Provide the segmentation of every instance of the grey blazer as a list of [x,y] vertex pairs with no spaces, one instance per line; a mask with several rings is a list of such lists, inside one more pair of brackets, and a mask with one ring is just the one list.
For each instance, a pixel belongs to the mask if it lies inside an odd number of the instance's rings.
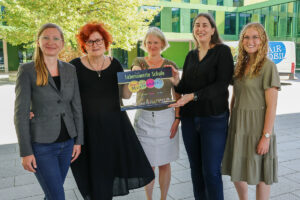
[[[60,133],[61,125],[61,118],[64,120],[66,127],[71,138],[75,138],[75,144],[83,144],[83,123],[82,110],[76,71],[75,67],[71,64],[60,61],[58,61],[58,65],[60,76],[61,86],[60,90],[58,90],[53,79],[49,72],[48,84],[45,86],[37,86],[36,81],[37,77],[35,68],[33,62],[24,64],[19,67],[15,90],[16,97],[15,102],[14,119],[15,127],[19,143],[21,157],[27,156],[33,154],[32,146],[32,142],[45,143],[51,143],[56,141]],[[29,116],[31,110],[34,114],[34,116],[30,121]]]

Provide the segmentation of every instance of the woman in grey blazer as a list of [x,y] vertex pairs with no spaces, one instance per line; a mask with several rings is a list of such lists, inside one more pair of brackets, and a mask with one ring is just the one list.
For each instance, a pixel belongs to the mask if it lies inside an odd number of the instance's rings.
[[[77,159],[81,151],[81,146],[83,143],[83,124],[82,111],[76,71],[73,65],[58,60],[58,55],[64,44],[64,38],[61,28],[55,24],[48,23],[42,26],[39,31],[36,45],[34,61],[20,66],[16,83],[15,94],[16,92],[14,121],[18,138],[23,168],[31,172],[34,172],[45,194],[45,199],[50,200],[65,200],[63,184],[71,162]],[[32,110],[35,116],[30,119],[29,115]]]

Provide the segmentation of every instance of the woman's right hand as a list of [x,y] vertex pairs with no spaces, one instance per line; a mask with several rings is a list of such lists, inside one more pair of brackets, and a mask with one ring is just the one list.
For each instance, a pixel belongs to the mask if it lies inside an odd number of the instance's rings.
[[37,171],[35,170],[37,167],[36,160],[34,155],[30,155],[28,156],[22,157],[22,164],[24,169],[28,171],[36,173],[35,172]]
[[172,71],[172,78],[170,79],[174,86],[177,86],[179,84],[180,80],[179,75],[179,71],[172,65],[166,65],[163,67],[171,67]]
[[29,114],[30,120],[34,117],[34,113],[32,112],[30,112],[30,116]]
[[133,66],[132,69],[132,71],[135,71],[142,70],[140,66]]

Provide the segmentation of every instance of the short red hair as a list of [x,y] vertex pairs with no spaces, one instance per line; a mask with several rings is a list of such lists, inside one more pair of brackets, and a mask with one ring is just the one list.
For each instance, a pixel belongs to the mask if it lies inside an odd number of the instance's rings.
[[87,53],[85,47],[88,39],[93,32],[99,32],[99,34],[103,37],[106,50],[108,50],[110,45],[113,41],[111,34],[105,29],[105,25],[103,23],[91,22],[90,22],[81,27],[78,34],[76,36],[77,39],[79,44],[82,51],[82,52]]

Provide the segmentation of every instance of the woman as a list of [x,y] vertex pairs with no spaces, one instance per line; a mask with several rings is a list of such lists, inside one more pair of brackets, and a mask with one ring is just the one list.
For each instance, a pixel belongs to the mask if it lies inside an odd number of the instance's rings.
[[228,88],[233,72],[233,59],[231,53],[230,48],[222,43],[220,38],[214,21],[210,15],[205,13],[201,13],[194,19],[193,26],[193,34],[197,48],[189,52],[184,63],[182,79],[179,82],[177,70],[173,69],[175,82],[177,83],[175,88],[176,92],[184,94],[176,103],[170,106],[176,107],[181,106],[180,114],[181,118],[183,139],[187,152],[190,164],[195,200],[206,199],[223,200],[223,187],[221,173],[221,163],[223,156],[227,134],[228,118]]
[[239,48],[239,52],[234,75],[234,85],[233,83],[234,92],[231,102],[231,113],[228,137],[222,167],[222,173],[225,175],[230,175],[231,179],[234,183],[240,199],[243,200],[248,200],[248,184],[252,185],[256,185],[256,199],[261,200],[269,199],[270,191],[270,185],[277,181],[277,170],[278,164],[276,148],[276,137],[273,129],[276,111],[278,91],[280,88],[280,81],[276,66],[272,61],[267,58],[268,46],[268,38],[263,26],[258,23],[250,23],[245,26],[240,35]]
[[80,191],[84,199],[99,200],[108,200],[115,196],[128,194],[129,190],[144,186],[151,182],[154,178],[154,174],[142,148],[137,138],[126,112],[120,111],[120,104],[119,95],[129,98],[131,94],[126,86],[119,93],[117,78],[117,72],[123,72],[123,68],[117,59],[106,56],[105,53],[112,42],[112,38],[102,23],[88,23],[81,28],[77,37],[79,43],[82,50],[86,55],[70,62],[76,66],[81,96],[84,121],[85,141],[80,158],[71,166],[76,181]]
[[[35,52],[34,61],[20,66],[16,83],[15,94],[16,92],[15,107],[15,127],[18,138],[23,168],[31,172],[34,172],[45,194],[45,199],[50,200],[64,200],[65,197],[63,185],[71,162],[75,161],[80,153],[83,142],[83,121],[80,97],[76,72],[73,65],[58,60],[58,55],[64,45],[64,40],[63,33],[60,27],[54,24],[49,23],[42,26],[38,33]],[[34,116],[29,119],[30,111],[34,112]]]
[[[159,181],[161,193],[161,200],[165,200],[167,197],[167,193],[169,188],[171,177],[171,171],[170,162],[177,160],[179,156],[179,137],[177,133],[179,122],[180,124],[179,108],[174,109],[166,107],[161,107],[141,109],[136,112],[135,119],[135,128],[136,132],[153,170],[157,167],[159,168]],[[132,70],[138,70],[153,69],[172,66],[176,67],[175,63],[169,60],[162,58],[161,53],[163,51],[169,46],[165,37],[161,30],[155,27],[151,27],[148,31],[144,39],[142,48],[148,53],[148,56],[136,58],[133,63]],[[145,94],[153,92],[158,92],[156,88],[147,88],[137,93],[137,101],[138,103],[155,101],[155,97],[150,97]],[[163,86],[159,91],[164,93],[165,98],[172,98],[172,93],[175,94],[172,82],[169,80],[164,80]],[[147,199],[151,200],[153,191],[154,180],[145,187]],[[181,97],[177,93],[177,97]]]

